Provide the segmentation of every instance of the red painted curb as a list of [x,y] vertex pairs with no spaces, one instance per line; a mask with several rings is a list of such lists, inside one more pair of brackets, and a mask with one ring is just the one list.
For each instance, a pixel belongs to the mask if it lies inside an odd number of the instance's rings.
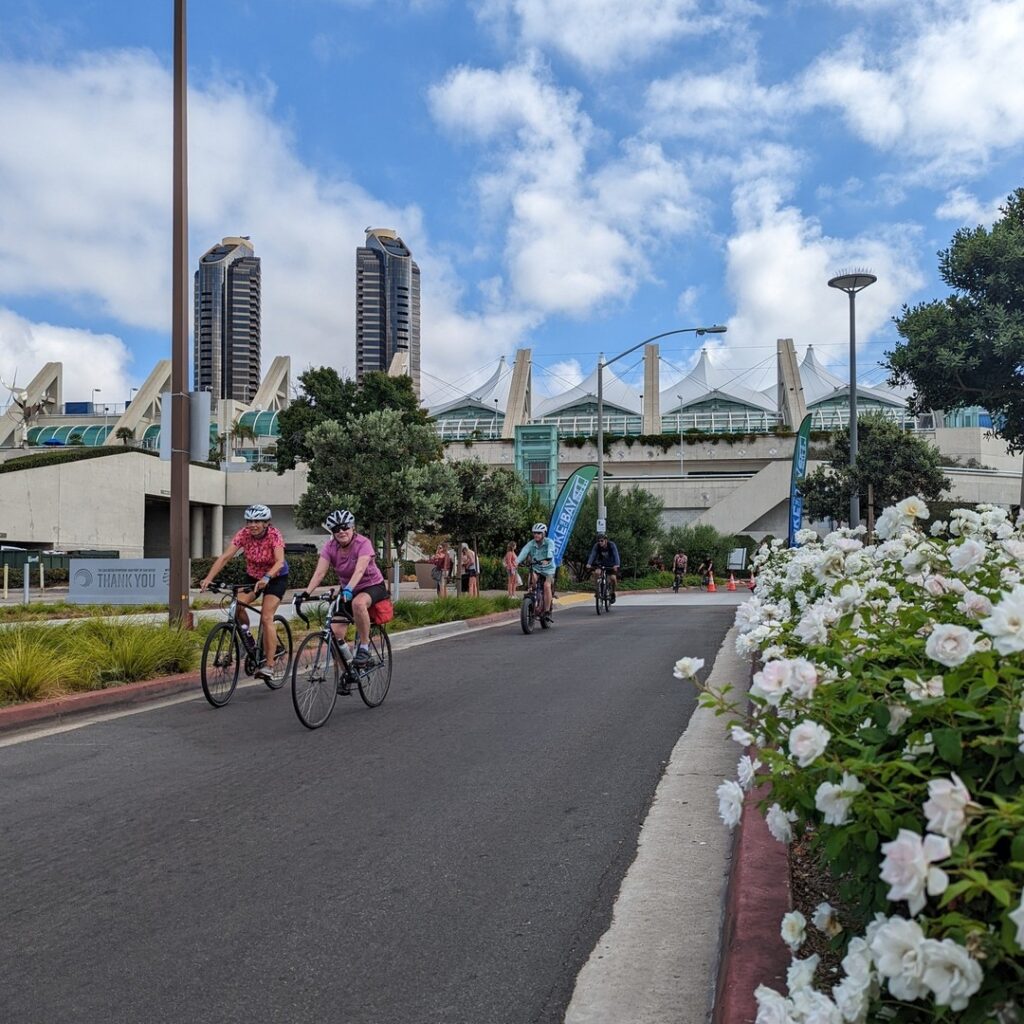
[[772,837],[756,804],[767,792],[766,786],[747,795],[736,838],[726,898],[721,957],[712,1024],[747,1024],[755,1019],[757,1013],[754,991],[762,983],[785,994],[785,976],[792,957],[780,934],[781,919],[791,908],[791,897],[787,846]]
[[468,628],[472,628],[490,624],[496,622],[510,620],[518,617],[520,613],[518,609],[511,609],[509,610],[492,613],[464,620]]
[[49,699],[0,708],[0,731],[21,726],[45,719],[58,719],[103,707],[141,702],[199,687],[199,678],[197,673],[192,672],[86,692],[72,694]]

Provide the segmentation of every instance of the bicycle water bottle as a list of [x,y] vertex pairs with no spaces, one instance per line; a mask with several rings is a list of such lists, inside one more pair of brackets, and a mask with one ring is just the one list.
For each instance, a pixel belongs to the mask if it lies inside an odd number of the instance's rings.
[[242,635],[243,643],[247,652],[251,655],[256,654],[256,644],[248,624],[244,624],[240,626]]
[[339,644],[342,659],[346,667],[350,667],[352,663],[354,656],[350,646],[347,642],[343,641]]

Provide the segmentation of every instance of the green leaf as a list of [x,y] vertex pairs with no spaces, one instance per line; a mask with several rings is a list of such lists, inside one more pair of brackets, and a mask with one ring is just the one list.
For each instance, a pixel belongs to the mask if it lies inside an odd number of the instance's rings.
[[963,759],[962,736],[960,730],[948,729],[933,730],[933,739],[935,743],[936,749],[943,760],[952,765],[957,766],[961,764]]

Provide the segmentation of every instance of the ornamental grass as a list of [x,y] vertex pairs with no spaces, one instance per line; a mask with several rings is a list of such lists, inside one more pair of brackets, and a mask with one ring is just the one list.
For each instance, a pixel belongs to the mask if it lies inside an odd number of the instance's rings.
[[[1002,508],[957,509],[925,531],[928,510],[920,499],[910,498],[881,515],[874,544],[865,544],[863,529],[840,530],[821,540],[811,531],[800,531],[799,547],[762,549],[755,558],[758,584],[753,598],[737,612],[738,650],[763,662],[742,705],[725,692],[701,694],[702,703],[730,717],[731,736],[744,748],[734,779],[719,786],[719,813],[730,827],[739,821],[745,791],[767,782],[771,793],[759,806],[774,837],[787,845],[797,839],[825,863],[838,884],[847,919],[824,903],[810,916],[790,911],[779,926],[794,955],[784,993],[762,985],[756,990],[760,1024],[961,1021],[1024,1022],[1024,519],[1011,520]],[[842,969],[825,993],[816,955],[800,956],[810,928],[825,933],[841,958]],[[695,659],[680,659],[675,674],[695,679],[700,667]]]

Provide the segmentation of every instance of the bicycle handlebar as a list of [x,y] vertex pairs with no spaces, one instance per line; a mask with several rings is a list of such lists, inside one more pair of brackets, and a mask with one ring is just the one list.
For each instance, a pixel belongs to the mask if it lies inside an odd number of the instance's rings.
[[236,585],[224,586],[215,581],[208,584],[207,591],[217,594],[231,592],[233,596],[242,593],[254,592],[255,586],[250,584],[244,585]]
[[301,609],[303,604],[308,601],[320,601],[333,602],[336,595],[336,591],[333,587],[325,594],[315,595],[304,591],[294,595],[292,601],[296,616],[302,620],[306,626],[310,625],[307,615],[303,615]]

